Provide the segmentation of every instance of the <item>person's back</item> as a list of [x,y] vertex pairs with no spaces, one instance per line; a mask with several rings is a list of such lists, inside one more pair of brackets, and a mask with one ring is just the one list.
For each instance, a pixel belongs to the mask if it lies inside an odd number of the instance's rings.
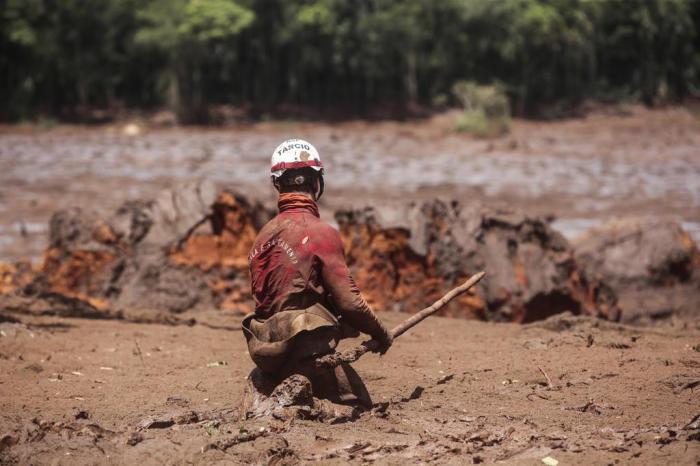
[[257,237],[249,256],[252,290],[256,305],[255,312],[257,317],[265,319],[280,311],[305,309],[319,303],[357,330],[381,338],[385,330],[362,297],[346,264],[339,232],[320,220],[316,203],[306,195],[294,193],[282,193],[279,202],[279,215],[265,225]]
[[262,228],[255,241],[249,256],[252,290],[255,301],[255,313],[260,318],[267,318],[280,311],[292,309],[304,309],[317,302],[328,305],[320,273],[320,261],[319,256],[322,252],[324,239],[328,238],[330,226],[320,221],[316,204],[306,196],[292,193],[280,195],[279,214]]
[[278,147],[273,156],[272,170],[274,183],[279,192],[279,214],[260,230],[249,255],[252,294],[255,300],[255,312],[245,318],[243,326],[251,357],[260,369],[278,380],[295,373],[305,375],[312,381],[315,395],[338,401],[370,403],[369,396],[356,373],[348,365],[338,366],[334,374],[314,368],[314,358],[334,350],[339,340],[346,334],[343,329],[348,327],[368,334],[380,342],[380,353],[386,352],[392,341],[390,334],[365,302],[353,280],[345,260],[342,244],[338,231],[320,220],[316,200],[323,191],[322,165],[315,149],[307,141],[289,140]]

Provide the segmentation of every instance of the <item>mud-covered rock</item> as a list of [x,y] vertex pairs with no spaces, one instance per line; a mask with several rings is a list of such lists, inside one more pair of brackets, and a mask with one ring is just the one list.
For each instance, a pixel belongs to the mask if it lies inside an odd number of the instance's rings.
[[577,259],[583,264],[590,273],[595,273],[614,286],[634,286],[655,287],[686,283],[700,278],[700,255],[694,242],[690,236],[677,222],[655,218],[626,218],[609,222],[599,227],[593,228],[576,240],[575,245]]
[[[456,299],[442,313],[447,315],[525,322],[565,311],[617,319],[619,313],[614,292],[579,268],[568,242],[542,220],[505,209],[488,208],[476,203],[464,204],[437,200],[429,202],[340,210],[336,214],[350,265],[363,293],[377,310],[392,309],[414,312],[427,305],[480,269],[489,274],[476,289]],[[58,211],[51,220],[50,241],[40,273],[24,288],[24,295],[46,296],[48,292],[84,302],[111,317],[127,310],[179,313],[193,308],[214,307],[244,312],[251,310],[247,256],[258,231],[274,213],[260,204],[230,190],[217,191],[212,183],[189,183],[163,192],[153,200],[128,201],[111,216],[74,208]]]
[[674,315],[695,315],[700,305],[700,254],[690,235],[675,221],[655,218],[626,218],[609,222],[588,231],[575,242],[576,258],[585,268],[587,275],[596,277],[610,284],[615,290],[625,311],[624,320],[630,322],[639,322],[664,318]]
[[568,242],[542,219],[528,217],[512,210],[489,208],[476,203],[465,204],[436,200],[400,206],[392,205],[342,210],[336,213],[349,262],[360,287],[375,309],[397,308],[404,311],[414,312],[429,304],[475,272],[485,269],[487,276],[474,290],[451,303],[443,315],[470,315],[486,319],[525,322],[539,319],[565,311],[617,319],[620,313],[614,292],[601,282],[591,280],[578,265]]
[[108,217],[97,212],[76,208],[65,209],[55,213],[50,222],[49,244],[41,271],[30,280],[20,280],[17,273],[3,272],[3,283],[22,283],[24,294],[35,295],[53,293],[85,301],[97,309],[148,309],[180,312],[199,306],[213,306],[230,309],[240,309],[244,289],[248,289],[246,257],[257,231],[271,216],[272,212],[234,192],[226,190],[219,192],[210,181],[185,184],[163,192],[152,201],[129,201]]
[[59,293],[86,301],[98,309],[105,309],[108,304],[106,299],[107,289],[110,283],[114,267],[122,254],[124,245],[111,226],[102,219],[96,211],[73,208],[56,211],[50,220],[49,233],[49,246],[45,253],[41,273],[35,287],[41,290]]
[[10,264],[0,263],[0,295],[13,293],[19,289],[21,289],[30,284],[36,276],[37,272],[36,268],[32,266],[29,262],[19,262],[14,264]]

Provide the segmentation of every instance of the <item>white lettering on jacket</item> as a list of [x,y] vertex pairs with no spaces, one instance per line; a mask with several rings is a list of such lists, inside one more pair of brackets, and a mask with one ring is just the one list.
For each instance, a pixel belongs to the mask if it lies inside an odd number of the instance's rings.
[[264,243],[258,248],[256,248],[249,254],[248,259],[249,265],[252,261],[252,260],[262,253],[274,247],[277,247],[283,251],[289,258],[291,263],[296,265],[298,262],[298,258],[296,253],[294,249],[285,241],[281,239],[277,238]]

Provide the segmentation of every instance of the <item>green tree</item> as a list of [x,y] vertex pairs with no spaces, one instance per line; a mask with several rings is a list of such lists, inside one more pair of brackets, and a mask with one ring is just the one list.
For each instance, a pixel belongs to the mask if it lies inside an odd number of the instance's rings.
[[639,98],[649,104],[665,100],[677,100],[700,93],[700,0],[352,0],[0,0],[0,119],[19,119],[42,113],[66,118],[95,119],[95,108],[109,110],[103,115],[114,115],[122,108],[147,108],[167,103],[183,122],[206,122],[211,104],[238,104],[258,115],[284,109],[321,110],[331,115],[366,114],[384,108],[404,110],[446,101],[455,82],[470,81],[483,87],[502,82],[516,115],[558,114],[551,109],[571,109],[588,98]]
[[203,83],[202,68],[208,49],[219,43],[233,39],[253,22],[255,17],[252,11],[231,0],[154,0],[145,4],[136,14],[141,24],[135,36],[136,43],[158,50],[167,59],[163,76],[167,90],[167,100],[170,107],[176,111],[182,121],[201,120],[204,116],[206,102],[203,93]]
[[630,2],[619,0],[610,0],[600,5],[598,21],[597,47],[602,85],[607,88],[621,89],[630,94],[639,94],[645,102],[652,103],[655,98],[679,98],[687,92],[692,82],[697,82],[697,63],[693,59],[698,50],[695,41],[698,24],[693,23],[692,8],[697,2],[678,0],[649,0],[642,2]]

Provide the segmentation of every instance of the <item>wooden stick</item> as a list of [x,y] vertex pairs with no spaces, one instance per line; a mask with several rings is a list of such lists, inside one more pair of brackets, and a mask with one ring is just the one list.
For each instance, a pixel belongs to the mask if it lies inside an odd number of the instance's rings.
[[553,385],[551,380],[547,373],[539,366],[537,366],[539,370],[545,378],[547,383],[547,387],[551,389],[552,387],[553,389]]
[[[395,339],[428,317],[434,314],[455,298],[464,293],[474,286],[486,275],[483,271],[474,275],[461,285],[455,288],[446,294],[430,306],[415,314],[391,330],[394,339]],[[344,352],[337,352],[321,357],[316,360],[316,366],[330,368],[335,367],[343,363],[350,363],[358,360],[361,356],[370,351],[376,350],[379,346],[379,342],[373,339],[364,342],[355,348]]]

